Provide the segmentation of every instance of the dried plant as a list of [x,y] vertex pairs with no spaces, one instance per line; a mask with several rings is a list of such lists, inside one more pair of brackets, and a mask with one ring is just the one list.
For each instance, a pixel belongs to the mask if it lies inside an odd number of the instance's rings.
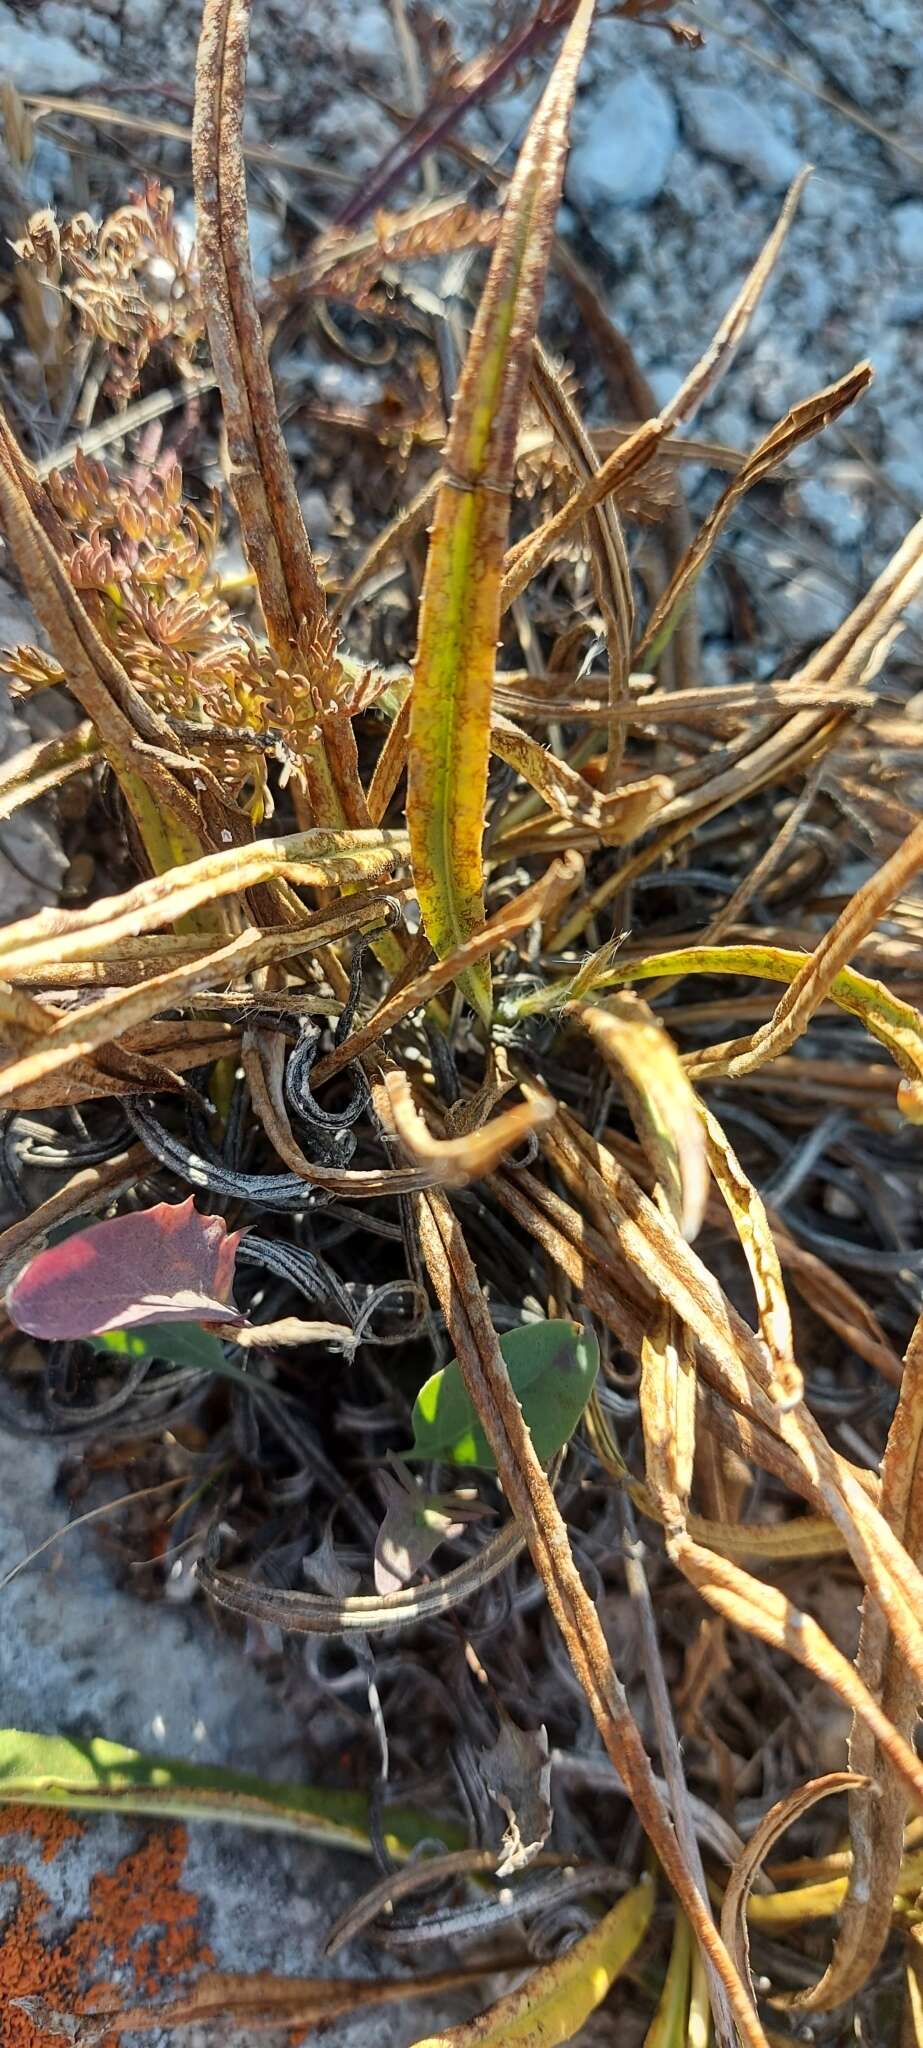
[[[14,1192],[36,1147],[65,1183],[0,1237],[5,1283],[63,1221],[199,1190],[238,1227],[238,1331],[223,1325],[188,1372],[142,1343],[119,1391],[66,1416],[85,1435],[117,1415],[137,1440],[215,1375],[254,1426],[208,1443],[214,1524],[236,1518],[244,1560],[263,1512],[238,1482],[244,1453],[305,1472],[377,1569],[378,1592],[357,1592],[355,1549],[327,1534],[305,1561],[304,1489],[292,1483],[277,1522],[313,1587],[263,1584],[252,1562],[228,1571],[211,1540],[198,1575],[217,1606],[292,1633],[362,1641],[414,1626],[433,1654],[393,1658],[392,1739],[405,1707],[434,1774],[444,1761],[446,1699],[487,1736],[472,1669],[513,1698],[524,1683],[605,1753],[569,1761],[629,1797],[674,1904],[666,1948],[654,1923],[648,1871],[570,1947],[474,2023],[418,2044],[573,2038],[643,1939],[657,1968],[632,1987],[658,2043],[715,2041],[766,2048],[760,2002],[826,2011],[872,1989],[891,1929],[909,1941],[903,2039],[923,2042],[916,1925],[923,1773],[914,1738],[923,1681],[923,1564],[917,1474],[921,1411],[917,1255],[897,1221],[877,1295],[871,1249],[788,1206],[831,1144],[847,1147],[830,1187],[869,1190],[923,1120],[923,1022],[918,953],[923,832],[912,807],[913,724],[874,687],[923,576],[923,522],[838,629],[791,677],[707,687],[683,671],[696,585],[743,496],[863,395],[867,364],[794,406],[745,458],[697,533],[674,521],[667,576],[641,603],[622,528],[651,479],[645,517],[679,503],[677,438],[737,351],[783,246],[803,177],[716,336],[671,402],[618,433],[593,437],[537,333],[575,91],[594,1],[552,7],[464,71],[446,61],[437,97],[364,197],[369,212],[470,105],[563,28],[562,46],[498,214],[454,199],[360,222],[358,204],[258,306],[249,257],[242,134],[249,0],[205,0],[194,135],[199,277],[180,259],[169,197],[154,185],[106,223],[33,221],[19,257],[105,351],[119,403],[154,349],[186,362],[205,323],[221,400],[228,484],[261,615],[242,624],[215,568],[223,508],[193,506],[172,457],[126,480],[85,454],[43,483],[5,427],[0,445],[0,517],[51,651],[20,647],[5,660],[18,691],[67,688],[84,716],[76,730],[32,748],[0,774],[4,815],[90,768],[118,784],[140,879],[79,909],[50,909],[0,932],[0,1096],[10,1112],[4,1177]],[[267,338],[299,299],[383,309],[396,265],[481,244],[488,264],[440,460],[335,589],[310,544],[275,397]],[[745,1847],[731,1829],[730,1718],[707,1748],[705,1702],[746,1659],[776,1682],[825,1688],[853,1719],[849,1769],[794,1783]],[[585,1320],[604,1357],[566,1413],[572,1452],[545,1428],[511,1365],[524,1324],[568,1328]],[[407,1445],[408,1405],[424,1380],[452,1410],[437,1453],[483,1473],[463,1497],[389,1475],[385,1528],[368,1469]],[[390,559],[414,560],[429,525],[414,659],[396,665],[347,645],[347,622],[381,650],[357,603]],[[826,1426],[811,1354],[821,1342],[862,1401],[898,1390],[878,1472]],[[829,1795],[849,1794],[849,1848],[764,1875],[778,1835]],[[817,804],[838,859],[857,840],[874,855],[869,880],[831,908],[817,892],[805,819]],[[496,1897],[386,1923],[395,1941],[492,1933],[507,1911]],[[594,1593],[618,1550],[638,1640],[622,1682]],[[651,1531],[649,1566],[701,1633],[670,1696],[676,1661],[633,1534],[633,1509]],[[834,1559],[863,1603],[858,1654],[844,1651],[809,1568]],[[470,1793],[479,1838],[433,1859],[434,1885],[501,1867]],[[323,1399],[258,1365],[312,1346]],[[156,2024],[247,2007],[211,1981]],[[469,1660],[450,1667],[439,1619],[471,1605]],[[512,1890],[523,1923],[560,1895],[533,1871]],[[369,1919],[427,1883],[419,1868],[369,1893]],[[808,1936],[815,1909],[841,1917],[826,1970]],[[598,1898],[612,1872],[576,1855],[568,1884]],[[399,420],[435,417],[431,360]],[[681,1716],[708,1798],[688,1784],[674,1714]],[[411,1584],[444,1542],[464,1552],[443,1574]],[[345,1481],[333,1463],[351,1434],[364,1448]],[[714,916],[701,902],[717,878],[730,900]],[[505,1501],[510,1516],[485,1537],[477,1523]],[[753,1979],[747,1950],[777,1930]],[[558,1637],[534,1621],[540,1586]],[[648,915],[644,884],[675,900]],[[304,1323],[305,1298],[338,1321]],[[59,1113],[83,1106],[78,1141]]]

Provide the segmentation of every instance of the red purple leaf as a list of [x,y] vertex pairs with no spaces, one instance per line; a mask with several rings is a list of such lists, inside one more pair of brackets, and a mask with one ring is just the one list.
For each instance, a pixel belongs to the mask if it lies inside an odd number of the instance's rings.
[[179,1204],[166,1203],[99,1223],[38,1254],[28,1263],[9,1290],[6,1305],[12,1322],[30,1335],[48,1339],[75,1339],[157,1321],[244,1322],[230,1298],[236,1252],[242,1232],[228,1233],[223,1218],[200,1215],[191,1196]]

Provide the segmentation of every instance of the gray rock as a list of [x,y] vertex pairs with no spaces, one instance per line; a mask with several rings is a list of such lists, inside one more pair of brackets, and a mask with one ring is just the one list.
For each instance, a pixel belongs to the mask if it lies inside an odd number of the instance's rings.
[[770,191],[784,190],[802,165],[799,153],[785,140],[753,101],[726,87],[691,84],[682,89],[681,100],[684,125],[700,148],[723,161],[748,171],[756,181]]
[[773,623],[793,645],[803,646],[821,642],[836,630],[848,610],[848,602],[843,593],[822,570],[810,568],[800,572],[771,592],[767,599],[767,608]]
[[923,507],[923,424],[914,412],[891,415],[887,421],[886,446],[883,466],[890,480],[908,494],[916,506]]
[[800,504],[811,520],[835,546],[843,548],[855,545],[866,530],[867,516],[865,508],[857,493],[849,491],[818,476],[811,476],[799,489]]
[[68,37],[42,25],[28,26],[16,17],[6,5],[0,5],[0,68],[22,91],[49,91],[65,93],[83,86],[99,76],[99,62],[81,54]]
[[923,273],[923,201],[910,199],[891,209],[891,219],[894,227],[898,256],[901,263],[907,270]]
[[597,105],[594,120],[571,153],[568,170],[568,186],[574,202],[585,208],[648,204],[659,195],[666,180],[677,139],[677,121],[673,100],[650,72],[640,68],[620,80]]
[[[0,1662],[4,1725],[52,1733],[99,1734],[145,1750],[250,1768],[280,1779],[301,1777],[298,1720],[271,1692],[241,1644],[219,1635],[202,1606],[180,1609],[140,1601],[113,1586],[92,1536],[82,1530],[66,1537],[4,1589]],[[323,1961],[322,1941],[332,1919],[373,1878],[373,1866],[361,1858],[305,1841],[218,1825],[190,1825],[181,1882],[198,1899],[197,1935],[212,1948],[216,1969],[304,1974],[402,1975],[402,1966],[357,1945],[340,1964]],[[159,1824],[151,1821],[88,1815],[81,1837],[67,1841],[50,1863],[18,1836],[7,1855],[25,1860],[50,1902],[55,1939],[86,1913],[91,1883],[98,1870],[110,1871]],[[58,1456],[50,1445],[0,1437],[0,1576],[68,1518],[54,1492]],[[408,2040],[408,2019],[396,2008],[372,2009],[349,2026],[350,2048],[397,2048]],[[422,2001],[411,2008],[419,2034],[447,2016],[444,2002],[430,2015]],[[224,2048],[250,2048],[251,2035],[223,2032]],[[173,2037],[159,2032],[143,2036],[152,2048],[172,2048]]]

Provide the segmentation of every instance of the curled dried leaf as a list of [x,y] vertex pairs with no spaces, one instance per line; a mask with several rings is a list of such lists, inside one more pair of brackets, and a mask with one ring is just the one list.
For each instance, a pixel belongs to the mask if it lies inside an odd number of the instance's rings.
[[544,1846],[552,1827],[551,1768],[547,1731],[544,1726],[534,1730],[523,1730],[498,1703],[500,1730],[493,1747],[480,1751],[479,1773],[491,1797],[507,1817],[502,1842],[503,1855],[497,1866],[497,1877],[504,1878],[527,1866]]

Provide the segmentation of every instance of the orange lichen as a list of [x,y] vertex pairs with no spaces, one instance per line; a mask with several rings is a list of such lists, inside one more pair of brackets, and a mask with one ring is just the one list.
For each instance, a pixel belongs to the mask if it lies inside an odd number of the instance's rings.
[[82,1824],[63,1807],[43,1808],[12,1805],[0,1807],[0,1835],[11,1833],[26,1833],[41,1844],[42,1860],[46,1863],[53,1861],[66,1840],[81,1836],[83,1832]]
[[[202,1968],[213,1964],[212,1952],[198,1942],[199,1898],[181,1884],[188,1836],[181,1825],[156,1828],[111,1870],[100,1870],[92,1877],[86,1914],[61,1935],[54,1929],[50,1901],[23,1861],[0,1865],[0,1884],[16,1886],[15,1904],[0,1935],[0,2036],[4,2048],[58,2048],[61,2036],[54,2026],[56,2016],[107,2011],[176,1994]],[[69,1840],[84,1833],[80,1823],[61,1809],[0,1808],[0,1832],[30,1836],[46,1863],[55,1859]],[[99,2048],[116,2048],[117,2034],[111,2033]],[[23,1999],[38,2002],[29,2008],[14,2002]]]

